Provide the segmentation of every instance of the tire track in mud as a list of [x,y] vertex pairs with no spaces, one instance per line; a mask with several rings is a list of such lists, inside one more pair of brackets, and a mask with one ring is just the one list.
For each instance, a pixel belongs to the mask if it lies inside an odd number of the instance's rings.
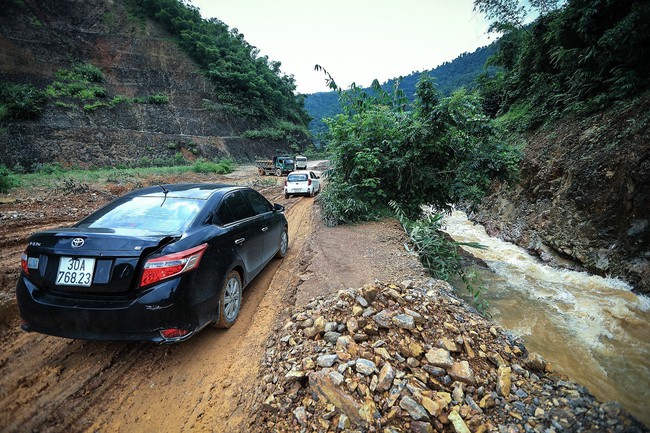
[[[20,331],[16,317],[0,325],[2,352],[0,356],[0,431],[79,432],[109,431],[114,432],[152,431],[160,432],[247,431],[246,422],[256,400],[254,391],[260,364],[265,352],[267,338],[274,330],[278,320],[292,303],[298,279],[296,271],[312,228],[313,199],[301,198],[284,201],[289,225],[290,248],[284,260],[273,260],[245,291],[241,314],[236,324],[229,330],[206,328],[188,341],[176,345],[161,346],[145,343],[110,343],[69,340]],[[30,234],[33,227],[23,233]]]

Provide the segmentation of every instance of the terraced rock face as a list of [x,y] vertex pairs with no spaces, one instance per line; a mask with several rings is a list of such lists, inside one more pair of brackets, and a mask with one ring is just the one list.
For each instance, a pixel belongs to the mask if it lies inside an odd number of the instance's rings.
[[[288,150],[287,144],[262,140],[251,140],[241,136],[244,131],[260,128],[259,121],[226,111],[216,96],[214,87],[193,62],[176,44],[171,37],[151,22],[132,18],[119,0],[94,2],[40,0],[24,2],[5,2],[0,13],[0,81],[27,84],[43,89],[57,80],[56,71],[81,63],[94,65],[103,73],[104,81],[97,84],[105,89],[107,95],[90,100],[81,98],[49,99],[40,117],[34,120],[11,121],[0,129],[0,163],[12,168],[17,164],[27,168],[37,163],[59,162],[64,165],[113,165],[142,159],[169,158],[180,152],[191,158],[233,157],[240,160],[273,155],[277,148]],[[153,95],[165,95],[169,103],[145,103],[123,102],[92,109],[86,107],[95,103],[105,104],[117,97],[145,99]]]

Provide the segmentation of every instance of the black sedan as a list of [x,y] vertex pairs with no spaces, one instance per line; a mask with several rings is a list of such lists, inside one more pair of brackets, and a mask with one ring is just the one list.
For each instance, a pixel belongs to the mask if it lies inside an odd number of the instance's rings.
[[209,324],[228,328],[236,321],[240,310],[243,288],[275,257],[284,257],[288,247],[288,228],[283,206],[273,205],[253,189],[229,185],[211,184],[179,184],[156,186],[133,191],[117,199],[70,227],[33,233],[21,258],[22,271],[17,284],[16,293],[23,329],[68,338],[98,340],[141,340],[159,342],[173,342],[186,339]]

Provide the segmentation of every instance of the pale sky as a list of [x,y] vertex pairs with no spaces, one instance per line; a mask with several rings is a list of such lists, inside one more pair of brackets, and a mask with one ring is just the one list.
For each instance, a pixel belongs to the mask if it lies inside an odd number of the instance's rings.
[[204,19],[214,17],[243,34],[246,41],[260,50],[260,56],[268,55],[269,60],[282,62],[281,70],[285,74],[294,76],[299,93],[327,92],[324,73],[314,71],[314,65],[319,64],[331,74],[339,86],[345,89],[353,82],[365,88],[376,78],[382,83],[389,79],[433,68],[460,55],[490,43],[494,39],[487,36],[488,24],[480,13],[473,12],[473,0],[274,0],[191,0],[191,4],[199,8]]

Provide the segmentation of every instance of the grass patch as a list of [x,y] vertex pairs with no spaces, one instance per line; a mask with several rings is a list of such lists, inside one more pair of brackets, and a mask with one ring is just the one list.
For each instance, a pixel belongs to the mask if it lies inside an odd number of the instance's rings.
[[[27,188],[40,187],[53,188],[67,191],[79,189],[77,185],[87,185],[108,183],[119,184],[146,184],[146,179],[158,176],[172,176],[190,172],[201,173],[227,174],[233,172],[236,165],[233,160],[227,159],[215,161],[198,160],[190,166],[181,154],[177,154],[174,158],[160,159],[144,158],[137,162],[138,166],[128,166],[121,164],[116,167],[110,167],[86,169],[78,168],[66,169],[58,163],[37,164],[31,173],[21,173],[25,169],[12,170],[0,165],[0,176],[2,181],[6,180],[4,184],[10,189],[20,185]],[[176,165],[175,161],[181,162]]]

